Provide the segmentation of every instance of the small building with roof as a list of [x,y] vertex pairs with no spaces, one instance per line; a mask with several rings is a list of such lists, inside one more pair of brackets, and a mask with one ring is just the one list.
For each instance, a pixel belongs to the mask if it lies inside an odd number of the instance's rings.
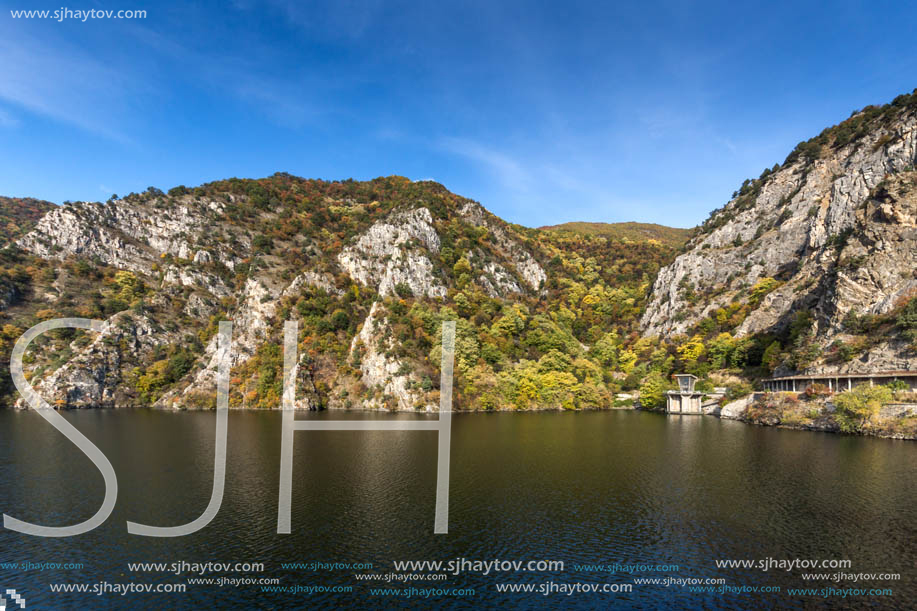
[[666,414],[700,415],[703,414],[702,404],[705,393],[696,391],[695,384],[698,378],[690,374],[675,374],[678,385],[678,390],[668,391],[667,395]]
[[917,390],[917,371],[905,370],[881,371],[865,373],[848,372],[844,373],[822,373],[773,377],[762,381],[763,389],[770,392],[803,392],[809,386],[815,384],[823,385],[833,392],[840,392],[851,389],[859,384],[883,385],[899,381],[907,383],[911,390]]

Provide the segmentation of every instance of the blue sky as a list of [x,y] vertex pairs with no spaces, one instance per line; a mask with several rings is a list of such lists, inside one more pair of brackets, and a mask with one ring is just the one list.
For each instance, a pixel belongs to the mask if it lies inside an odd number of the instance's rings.
[[61,200],[100,200],[153,186],[194,185],[231,176],[262,177],[280,170],[307,177],[364,179],[391,174],[439,181],[453,191],[475,199],[505,219],[530,226],[576,220],[613,222],[632,220],[692,227],[725,202],[743,180],[782,160],[795,145],[867,104],[886,102],[917,87],[917,5],[910,3],[692,2],[415,2],[347,0],[325,3],[278,0],[202,1],[181,6],[134,0],[109,3],[87,0],[71,9],[144,9],[146,20],[13,20],[10,9],[60,9],[64,2],[1,1],[0,30],[0,194]]

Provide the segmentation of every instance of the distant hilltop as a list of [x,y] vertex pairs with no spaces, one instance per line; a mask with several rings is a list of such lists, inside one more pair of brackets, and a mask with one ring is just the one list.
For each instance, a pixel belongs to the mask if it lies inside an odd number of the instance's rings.
[[668,246],[679,248],[691,237],[692,229],[675,228],[657,224],[633,222],[612,223],[590,222],[569,222],[556,225],[542,226],[539,230],[567,232],[593,236],[603,236],[615,239],[628,239],[636,241],[656,240]]

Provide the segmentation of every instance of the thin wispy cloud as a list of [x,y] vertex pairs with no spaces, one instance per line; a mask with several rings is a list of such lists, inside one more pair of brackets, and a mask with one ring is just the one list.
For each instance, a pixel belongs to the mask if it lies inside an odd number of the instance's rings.
[[533,180],[528,170],[512,157],[498,150],[470,140],[459,138],[443,138],[439,143],[441,148],[456,155],[463,157],[476,163],[487,171],[504,187],[519,191],[528,191]]
[[277,81],[264,80],[256,76],[245,76],[234,88],[233,94],[244,101],[253,105],[274,122],[284,127],[293,128],[298,128],[308,124],[316,124],[321,116],[328,111],[325,107],[311,102],[309,94],[295,84],[285,83]]
[[35,114],[42,115],[104,137],[122,142],[128,140],[117,121],[124,114],[123,97],[129,90],[137,94],[138,87],[132,86],[122,74],[70,45],[56,43],[47,38],[39,39],[6,27],[0,36],[0,99]]
[[327,39],[355,39],[363,36],[376,20],[378,15],[385,6],[383,0],[341,0],[325,4],[307,3],[295,0],[242,0],[234,3],[235,7],[241,10],[251,11],[270,10],[282,16],[292,25],[312,35]]
[[[269,44],[253,41],[246,44],[244,54],[202,51],[170,36],[142,27],[136,27],[136,38],[159,55],[162,59],[172,63],[192,82],[204,84],[248,105],[256,112],[282,127],[299,128],[308,125],[319,125],[328,113],[333,112],[331,84],[309,74],[305,68],[286,74],[274,74],[272,67],[278,62],[274,51]],[[350,79],[343,76],[332,85],[337,88],[344,88]]]
[[723,147],[727,149],[731,154],[735,155],[739,151],[735,145],[731,140],[727,138],[717,137],[716,141],[723,145]]

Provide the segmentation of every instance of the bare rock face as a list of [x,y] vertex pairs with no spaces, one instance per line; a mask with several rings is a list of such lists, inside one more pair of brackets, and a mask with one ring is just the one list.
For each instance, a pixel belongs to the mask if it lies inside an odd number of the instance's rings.
[[503,297],[513,293],[522,293],[523,289],[517,282],[513,276],[503,266],[496,262],[490,261],[483,265],[480,280],[488,294],[492,297]]
[[410,211],[399,211],[390,215],[388,219],[375,223],[350,246],[344,249],[338,257],[338,262],[350,276],[364,285],[373,287],[383,296],[396,295],[396,286],[407,286],[413,296],[440,297],[446,295],[446,288],[433,274],[433,265],[428,255],[439,253],[440,239],[433,226],[430,211],[426,208],[417,208]]
[[[296,207],[285,203],[285,189],[298,195],[317,188],[310,181],[274,177],[285,185],[269,197],[259,183],[173,191],[167,196],[157,189],[105,203],[77,203],[51,209],[15,243],[23,250],[41,258],[68,262],[59,267],[51,292],[24,296],[16,293],[16,287],[0,277],[0,309],[27,298],[50,304],[61,300],[73,286],[63,282],[74,259],[107,266],[105,283],[91,289],[105,311],[131,307],[110,318],[104,332],[87,343],[72,344],[68,361],[50,374],[51,359],[39,354],[28,371],[51,402],[66,407],[126,406],[155,400],[155,408],[204,407],[215,389],[220,358],[217,335],[206,340],[201,330],[213,331],[214,317],[233,321],[230,364],[247,382],[259,375],[244,367],[269,343],[279,344],[280,313],[291,319],[301,314],[297,307],[315,299],[319,288],[341,307],[349,294],[441,300],[449,293],[473,282],[495,299],[542,293],[548,276],[535,257],[542,250],[525,245],[526,235],[499,220],[476,203],[432,190],[430,199],[400,200],[393,207],[357,204],[339,195],[301,199]],[[390,326],[381,303],[375,303],[356,336],[345,334],[340,340],[351,345],[351,357],[360,360],[359,374],[331,358],[313,358],[296,372],[304,380],[296,402],[298,408],[335,407],[335,397],[349,397],[340,406],[354,405],[353,397],[370,389],[376,398],[362,401],[365,408],[435,409],[408,364],[391,355]],[[157,378],[153,366],[180,353],[181,372]],[[137,294],[121,294],[116,281],[122,269],[142,287]],[[356,216],[332,232],[316,219],[336,214]],[[144,375],[164,385],[139,395]],[[354,324],[348,319],[335,333],[354,333]],[[468,265],[468,272],[455,272],[460,258]],[[441,252],[444,239],[450,241],[450,253]],[[359,291],[350,284],[372,287],[373,291]]]
[[212,274],[198,270],[174,266],[169,266],[163,276],[163,282],[167,284],[173,284],[186,287],[202,289],[215,296],[222,297],[230,295],[231,291],[220,278]]
[[[94,259],[117,268],[148,274],[168,256],[192,262],[193,267],[168,266],[163,281],[186,286],[200,286],[217,295],[228,295],[228,290],[215,276],[199,271],[199,266],[217,262],[233,270],[251,248],[250,241],[243,233],[236,234],[231,225],[224,223],[222,202],[206,202],[185,197],[182,205],[171,205],[157,199],[139,202],[116,200],[105,203],[78,202],[51,210],[16,244],[21,248],[43,258],[62,260],[70,256]],[[233,234],[239,253],[218,246],[195,250],[192,244],[208,242],[217,226]]]
[[334,279],[328,274],[323,274],[312,271],[306,271],[297,276],[283,292],[282,296],[292,295],[296,293],[306,286],[313,286],[325,290],[328,294],[337,295],[343,294],[341,290],[336,287],[334,283]]
[[[231,367],[241,364],[255,355],[259,345],[269,339],[268,334],[271,320],[275,313],[279,295],[274,294],[269,288],[256,279],[250,278],[246,283],[240,297],[240,305],[232,317],[233,328],[231,349],[229,358]],[[215,392],[219,364],[222,356],[218,349],[219,338],[216,334],[206,346],[203,358],[206,364],[199,372],[193,374],[176,387],[162,396],[155,404],[159,407],[175,407],[183,405],[182,398],[194,392]]]
[[[72,345],[76,355],[51,374],[34,385],[35,390],[53,407],[77,408],[94,407],[124,407],[136,405],[136,398],[123,382],[125,372],[138,355],[151,351],[156,345],[176,341],[177,334],[164,331],[154,322],[145,316],[122,312],[108,319],[99,333],[93,333],[89,343],[83,348]],[[21,397],[15,405],[19,408],[27,407]]]
[[[335,286],[330,275],[307,271],[297,276],[287,287],[277,291],[256,278],[248,278],[239,296],[239,306],[231,316],[233,325],[232,342],[229,356],[231,368],[241,364],[254,356],[259,346],[266,341],[272,341],[269,331],[280,299],[297,294],[303,287],[310,286],[321,288],[331,294],[342,294]],[[218,350],[218,337],[214,336],[206,346],[202,360],[206,363],[199,371],[193,372],[175,388],[163,395],[155,404],[159,407],[178,407],[184,405],[184,399],[191,393],[215,391],[219,364],[222,355]],[[189,306],[206,312],[207,304],[199,296],[192,294],[189,298]],[[314,407],[309,397],[296,397],[294,405],[296,409],[310,409]]]
[[[885,182],[900,186],[911,179],[917,155],[917,117],[913,108],[877,125],[861,137],[841,146],[833,145],[815,161],[802,156],[765,175],[715,213],[674,262],[660,271],[641,322],[645,335],[682,334],[716,310],[736,301],[749,305],[750,311],[736,331],[739,336],[780,329],[789,322],[791,313],[801,308],[813,308],[817,313],[818,337],[826,341],[839,332],[843,317],[851,310],[880,314],[892,308],[898,299],[916,287],[913,272],[917,249],[914,200],[898,191],[886,201],[874,201],[881,193]],[[761,279],[774,279],[776,288],[752,302],[751,290]]]
[[[490,220],[485,209],[477,203],[469,202],[460,209],[459,213],[465,220],[478,227],[486,228],[493,236],[503,255],[511,262],[522,279],[533,292],[541,291],[547,276],[544,270],[526,249],[521,244],[510,238],[500,225]],[[521,292],[515,282],[509,282],[509,273],[499,263],[484,268],[489,288],[494,290],[494,294],[505,294],[505,292]]]
[[78,203],[53,210],[40,220],[33,230],[17,242],[18,247],[42,257],[52,259],[62,259],[69,255],[76,255],[89,258],[97,257],[106,264],[134,271],[148,272],[154,262],[153,254],[141,245],[105,222],[108,211],[100,204]]
[[89,258],[95,257],[107,264],[132,271],[148,272],[164,253],[190,260],[194,255],[186,238],[190,234],[202,232],[207,225],[212,209],[199,203],[176,207],[157,207],[155,203],[141,206],[117,200],[106,204],[80,202],[56,208],[42,218],[31,232],[18,241],[19,247],[45,258],[62,259],[69,255],[77,255]]
[[[372,306],[360,332],[354,339],[351,346],[351,354],[360,352],[360,368],[364,386],[369,389],[380,388],[382,393],[394,397],[397,402],[397,410],[404,411],[419,409],[434,412],[436,405],[422,405],[422,393],[416,389],[417,383],[416,375],[402,372],[402,362],[385,354],[390,347],[390,340],[386,339],[383,330],[388,325],[381,311],[381,302],[376,302]],[[369,409],[377,409],[385,406],[376,399],[363,401],[363,407]]]

